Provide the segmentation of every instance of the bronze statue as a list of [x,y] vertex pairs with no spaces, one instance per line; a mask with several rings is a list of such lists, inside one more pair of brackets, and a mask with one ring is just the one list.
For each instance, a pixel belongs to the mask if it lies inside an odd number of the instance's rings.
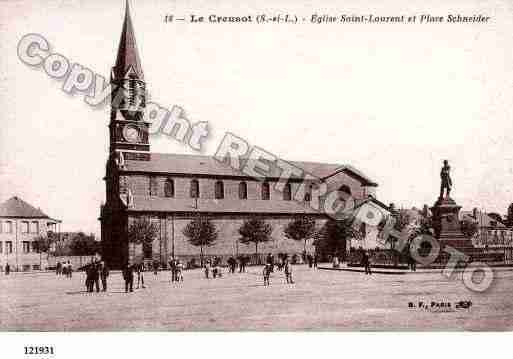
[[447,160],[444,160],[444,164],[441,170],[440,177],[441,175],[441,178],[440,199],[443,199],[444,190],[446,190],[446,198],[450,198],[450,193],[452,186],[452,181],[450,175],[450,167]]

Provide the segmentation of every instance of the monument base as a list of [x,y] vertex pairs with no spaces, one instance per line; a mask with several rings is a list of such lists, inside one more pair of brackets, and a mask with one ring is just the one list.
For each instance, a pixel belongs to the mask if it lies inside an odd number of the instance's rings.
[[447,260],[449,255],[443,251],[447,245],[469,256],[470,261],[474,261],[493,262],[502,260],[504,258],[498,258],[496,253],[487,253],[481,248],[474,247],[472,241],[462,232],[461,225],[459,218],[459,213],[461,206],[457,205],[455,201],[449,197],[444,198],[439,198],[431,209],[433,216],[433,225],[435,232],[435,238],[439,241],[443,255],[439,258],[443,262]]
[[433,216],[433,225],[435,232],[435,237],[442,243],[448,243],[449,242],[456,245],[472,245],[471,241],[462,233],[459,217],[459,212],[461,208],[452,198],[448,197],[444,198],[439,198],[431,209]]

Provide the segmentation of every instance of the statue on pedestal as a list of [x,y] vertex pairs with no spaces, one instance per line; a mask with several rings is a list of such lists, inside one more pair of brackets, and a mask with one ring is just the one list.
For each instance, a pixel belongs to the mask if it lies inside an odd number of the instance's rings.
[[448,159],[443,161],[444,164],[441,170],[440,177],[441,175],[440,199],[443,199],[444,189],[446,192],[446,198],[450,198],[450,193],[452,186],[452,181],[450,175],[450,167],[448,163]]

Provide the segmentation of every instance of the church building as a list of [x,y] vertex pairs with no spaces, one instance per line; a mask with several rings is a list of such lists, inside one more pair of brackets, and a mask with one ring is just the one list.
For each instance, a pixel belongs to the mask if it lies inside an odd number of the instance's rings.
[[[166,263],[173,257],[185,259],[199,255],[199,249],[191,245],[182,231],[190,221],[198,216],[206,216],[211,219],[219,232],[218,241],[207,249],[205,254],[222,256],[254,253],[254,246],[240,244],[238,230],[245,219],[255,216],[264,217],[273,227],[272,240],[259,246],[260,253],[302,253],[304,244],[286,238],[283,232],[285,226],[298,215],[308,215],[316,218],[318,227],[329,218],[326,214],[312,209],[308,204],[309,198],[305,195],[303,202],[294,200],[294,194],[302,184],[302,179],[292,179],[285,183],[282,191],[276,191],[274,185],[280,178],[280,173],[272,174],[265,178],[256,179],[234,169],[210,156],[157,153],[151,152],[148,132],[150,124],[144,117],[145,101],[145,81],[129,9],[127,4],[116,61],[111,73],[111,84],[116,88],[112,95],[109,131],[110,141],[110,151],[106,167],[106,203],[100,208],[101,234],[104,260],[112,267],[119,267],[128,261],[155,260]],[[289,162],[314,176],[329,187],[340,189],[349,194],[358,202],[375,196],[376,183],[350,165],[303,162]],[[147,218],[158,227],[158,235],[152,246],[132,251],[128,241],[128,229],[131,223],[141,217]],[[308,251],[314,250],[310,245]]]

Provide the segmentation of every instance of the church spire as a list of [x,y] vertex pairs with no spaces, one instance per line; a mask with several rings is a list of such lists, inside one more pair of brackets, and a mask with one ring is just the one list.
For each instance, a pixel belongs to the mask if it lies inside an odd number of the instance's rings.
[[140,59],[137,48],[133,26],[130,14],[129,2],[126,0],[125,16],[121,35],[117,55],[116,63],[113,69],[113,75],[115,79],[120,79],[128,77],[128,71],[134,77],[140,80],[144,80],[144,77]]

